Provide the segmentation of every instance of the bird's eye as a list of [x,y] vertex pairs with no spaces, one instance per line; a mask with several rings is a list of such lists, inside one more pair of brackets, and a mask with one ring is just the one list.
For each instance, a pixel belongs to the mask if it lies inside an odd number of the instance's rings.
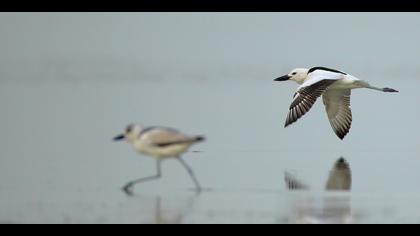
[[293,72],[292,75],[296,75],[297,73],[298,72]]
[[128,126],[126,129],[126,133],[130,133],[131,132],[133,127],[132,126]]

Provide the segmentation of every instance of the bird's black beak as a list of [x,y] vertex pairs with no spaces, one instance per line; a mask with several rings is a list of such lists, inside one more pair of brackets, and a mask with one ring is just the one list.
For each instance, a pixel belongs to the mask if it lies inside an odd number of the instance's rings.
[[123,135],[119,135],[114,138],[113,137],[113,141],[120,141],[124,139],[125,139],[125,135],[121,134]]
[[291,76],[285,75],[283,76],[282,76],[278,78],[277,78],[273,81],[286,81],[290,79],[290,77]]

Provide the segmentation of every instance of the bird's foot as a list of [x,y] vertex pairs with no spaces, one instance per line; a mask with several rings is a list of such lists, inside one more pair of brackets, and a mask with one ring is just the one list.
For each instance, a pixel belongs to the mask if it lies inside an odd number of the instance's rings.
[[386,92],[400,92],[396,90],[391,88],[384,88],[383,91]]
[[134,195],[133,190],[133,185],[134,184],[130,183],[126,185],[122,188],[122,189],[125,194],[129,196],[133,196]]

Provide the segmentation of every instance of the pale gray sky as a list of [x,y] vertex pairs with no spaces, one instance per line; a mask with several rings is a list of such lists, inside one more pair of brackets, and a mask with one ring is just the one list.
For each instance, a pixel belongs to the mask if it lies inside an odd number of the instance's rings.
[[420,18],[419,13],[1,13],[0,18],[0,32],[2,37],[0,61],[2,66],[2,80],[26,77],[29,73],[34,78],[51,76],[52,71],[61,69],[62,78],[82,80],[92,79],[97,75],[103,79],[111,79],[115,77],[144,80],[156,78],[165,79],[189,77],[211,79],[238,77],[264,80],[268,77],[299,66],[326,65],[361,74],[374,75],[377,70],[411,77],[410,73],[419,71],[418,64],[420,29],[418,25]]

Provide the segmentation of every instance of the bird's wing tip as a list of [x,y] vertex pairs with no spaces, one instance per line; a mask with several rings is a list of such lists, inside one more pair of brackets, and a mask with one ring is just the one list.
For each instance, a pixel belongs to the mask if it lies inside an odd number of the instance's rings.
[[349,133],[344,133],[346,134],[337,134],[337,136],[341,139],[339,140],[344,140],[344,139],[347,135]]

